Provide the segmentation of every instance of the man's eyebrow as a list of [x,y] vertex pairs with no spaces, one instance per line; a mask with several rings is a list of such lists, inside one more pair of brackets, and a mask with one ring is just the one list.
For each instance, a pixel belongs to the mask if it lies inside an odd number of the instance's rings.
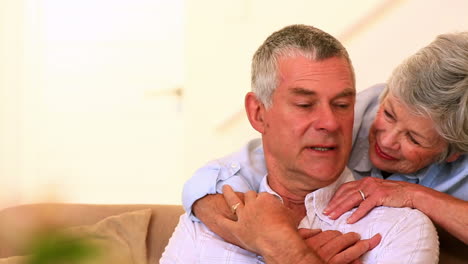
[[345,97],[356,96],[356,92],[355,89],[349,88],[347,88],[335,96],[335,98],[340,98]]
[[316,95],[316,92],[311,90],[306,89],[301,87],[293,87],[291,90],[291,91],[293,94],[304,95]]
[[[293,94],[304,95],[315,95],[317,94],[315,91],[306,89],[301,87],[294,87],[290,89]],[[346,97],[355,96],[356,94],[355,90],[351,88],[347,88],[341,92],[334,97],[335,98],[339,98]]]

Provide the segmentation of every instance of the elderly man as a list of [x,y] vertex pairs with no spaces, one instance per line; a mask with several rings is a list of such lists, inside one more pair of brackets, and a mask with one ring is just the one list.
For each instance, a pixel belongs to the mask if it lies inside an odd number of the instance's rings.
[[[233,240],[238,242],[243,248],[233,245],[219,237],[200,222],[192,222],[188,214],[183,215],[163,256],[161,263],[283,263],[351,263],[364,253],[363,261],[367,263],[437,263],[438,251],[437,233],[430,220],[417,210],[381,207],[374,210],[364,219],[353,225],[346,224],[346,216],[332,221],[322,213],[327,203],[337,188],[342,184],[353,179],[351,174],[345,167],[351,150],[355,95],[355,85],[353,69],[346,50],[335,38],[320,30],[309,26],[293,25],[274,33],[262,44],[253,57],[252,68],[252,91],[245,96],[245,108],[252,127],[261,133],[267,173],[260,186],[261,193],[247,192],[243,202],[225,185],[234,184],[239,185],[242,178],[235,177],[236,169],[216,184],[219,193],[224,186],[226,200],[238,217],[237,221],[221,219],[232,230]],[[366,244],[350,239],[342,239],[346,235],[328,237],[324,236],[319,240],[314,236],[304,240],[297,231],[298,227],[310,229],[337,230],[344,233],[355,232],[366,239]],[[207,175],[207,180],[219,177]],[[380,238],[376,233],[382,234],[382,240],[378,246]]]

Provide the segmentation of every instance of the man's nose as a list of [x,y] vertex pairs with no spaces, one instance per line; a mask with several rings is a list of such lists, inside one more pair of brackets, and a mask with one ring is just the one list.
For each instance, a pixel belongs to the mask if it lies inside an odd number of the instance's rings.
[[329,105],[325,105],[327,106],[320,106],[318,110],[316,122],[315,122],[314,126],[316,130],[321,130],[331,132],[335,131],[338,129],[339,125],[336,114],[333,111]]

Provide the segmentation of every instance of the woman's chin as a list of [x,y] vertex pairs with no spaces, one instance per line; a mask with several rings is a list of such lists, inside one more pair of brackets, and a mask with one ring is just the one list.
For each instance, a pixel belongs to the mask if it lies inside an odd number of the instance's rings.
[[393,172],[397,171],[396,161],[390,161],[382,158],[378,156],[375,152],[370,152],[372,153],[369,153],[370,160],[374,167],[378,168],[379,170],[389,172]]

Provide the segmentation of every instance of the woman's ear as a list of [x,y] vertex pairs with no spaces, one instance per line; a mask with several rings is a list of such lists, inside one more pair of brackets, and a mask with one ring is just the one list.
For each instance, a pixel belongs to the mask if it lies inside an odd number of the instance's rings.
[[455,161],[463,154],[459,153],[454,153],[455,154],[452,154],[448,157],[444,160],[448,163]]
[[248,119],[253,128],[262,134],[264,133],[264,126],[265,128],[264,120],[265,108],[263,104],[257,97],[253,92],[250,92],[246,94],[245,99],[245,107]]

